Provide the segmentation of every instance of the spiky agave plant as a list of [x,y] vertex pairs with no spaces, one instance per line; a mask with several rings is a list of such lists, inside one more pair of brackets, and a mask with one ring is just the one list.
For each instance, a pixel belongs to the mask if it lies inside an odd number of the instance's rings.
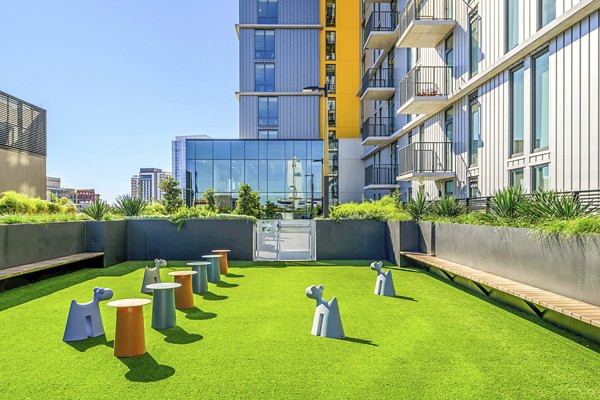
[[500,218],[518,218],[521,204],[525,201],[525,196],[521,187],[507,187],[502,190],[495,192],[491,199],[490,212],[493,216]]
[[579,198],[569,194],[558,194],[554,192],[536,192],[534,195],[520,206],[520,213],[533,219],[572,219],[580,217],[584,217],[593,214],[596,210],[591,204],[583,204]]
[[117,197],[115,201],[115,209],[121,214],[125,216],[138,216],[142,214],[147,205],[147,202],[138,197],[133,197],[129,195],[125,194]]
[[406,206],[406,210],[411,217],[415,221],[419,221],[423,219],[425,215],[429,213],[431,208],[430,204],[427,200],[427,195],[426,195],[423,181],[421,179],[419,186],[416,196],[410,200]]
[[467,207],[462,204],[457,202],[454,196],[445,196],[440,198],[434,202],[431,209],[432,213],[439,217],[446,217],[450,218],[459,216],[467,212]]
[[86,215],[95,220],[100,221],[106,218],[106,216],[111,212],[111,206],[103,200],[98,199],[93,203],[92,203],[81,211]]

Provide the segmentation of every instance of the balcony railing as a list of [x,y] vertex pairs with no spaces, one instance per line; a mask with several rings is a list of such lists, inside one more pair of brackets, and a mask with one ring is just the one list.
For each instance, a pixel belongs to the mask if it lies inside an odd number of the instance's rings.
[[378,68],[376,69],[368,69],[365,74],[362,80],[362,93],[364,94],[368,89],[373,88],[394,88],[394,68]]
[[398,25],[398,13],[395,11],[373,11],[370,16],[366,25],[364,29],[364,39],[366,40],[372,32],[394,32]]
[[455,24],[453,17],[452,2],[445,0],[409,0],[399,16],[400,36],[399,47],[411,47],[428,48],[435,47],[453,28]]
[[398,172],[398,168],[396,165],[388,164],[381,164],[377,165],[371,165],[365,168],[365,186],[374,185],[395,185]]
[[399,175],[425,173],[440,173],[453,171],[453,155],[451,142],[415,142],[399,150]]
[[400,84],[400,108],[411,100],[429,102],[443,99],[451,94],[453,90],[453,80],[452,67],[448,66],[417,66],[410,71]]
[[371,117],[365,120],[361,128],[361,136],[363,141],[370,137],[388,137],[392,135],[394,131],[394,119],[390,117]]

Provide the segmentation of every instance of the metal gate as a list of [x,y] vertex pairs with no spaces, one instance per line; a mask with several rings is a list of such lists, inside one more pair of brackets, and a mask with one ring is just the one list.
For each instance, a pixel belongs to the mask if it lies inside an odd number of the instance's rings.
[[259,220],[255,230],[255,244],[254,259],[262,261],[310,261],[316,259],[315,241],[315,225],[313,220]]

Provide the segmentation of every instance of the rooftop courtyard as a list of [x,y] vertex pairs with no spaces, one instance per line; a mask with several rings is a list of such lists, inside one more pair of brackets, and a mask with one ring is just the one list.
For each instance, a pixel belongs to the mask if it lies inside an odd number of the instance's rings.
[[[144,262],[128,262],[104,269],[85,269],[0,293],[0,384],[5,398],[95,398],[108,394],[121,398],[224,398],[486,398],[532,398],[583,399],[600,398],[600,346],[538,319],[442,281],[421,270],[392,267],[397,295],[393,298],[373,295],[376,274],[368,268],[369,261],[300,263],[231,262],[230,273],[222,277],[222,283],[209,285],[209,294],[194,295],[196,308],[177,312],[177,327],[161,331],[151,329],[151,305],[144,307],[147,353],[143,356],[119,359],[113,356],[116,312],[103,301],[100,305],[106,336],[68,344],[61,341],[71,300],[91,301],[93,287],[111,287],[115,299],[152,297],[140,293]],[[326,339],[310,335],[315,303],[303,293],[308,285],[325,285],[324,298],[338,298],[346,340]],[[160,270],[163,282],[172,282],[169,272],[186,268],[183,261]]]

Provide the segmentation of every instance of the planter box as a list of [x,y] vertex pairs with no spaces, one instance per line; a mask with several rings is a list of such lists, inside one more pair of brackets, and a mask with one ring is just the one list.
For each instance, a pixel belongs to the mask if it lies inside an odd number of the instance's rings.
[[33,224],[11,225],[0,225],[0,269],[47,260],[84,252],[85,248],[85,224],[81,222],[67,222],[63,223]]
[[128,220],[127,225],[127,260],[135,261],[153,260],[157,258],[168,260],[200,260],[202,255],[210,254],[213,249],[230,249],[229,258],[233,260],[253,261],[253,222],[246,220],[194,220],[186,221],[179,231],[178,226],[166,220]]
[[104,267],[108,267],[122,262],[127,261],[127,221],[85,221],[86,231],[85,237],[86,243],[86,252],[104,252]]
[[419,252],[419,236],[420,232],[418,224],[412,221],[389,221],[387,224],[388,239],[386,244],[387,260],[399,266],[404,266],[408,264],[400,254],[400,252]]
[[387,228],[386,223],[373,220],[346,220],[338,222],[330,220],[316,220],[316,250],[317,260],[372,260],[374,261],[387,259],[386,248],[386,232]]
[[542,238],[533,231],[526,229],[437,223],[434,231],[436,256],[451,261],[579,300],[600,306],[600,236],[591,239],[562,237]]

